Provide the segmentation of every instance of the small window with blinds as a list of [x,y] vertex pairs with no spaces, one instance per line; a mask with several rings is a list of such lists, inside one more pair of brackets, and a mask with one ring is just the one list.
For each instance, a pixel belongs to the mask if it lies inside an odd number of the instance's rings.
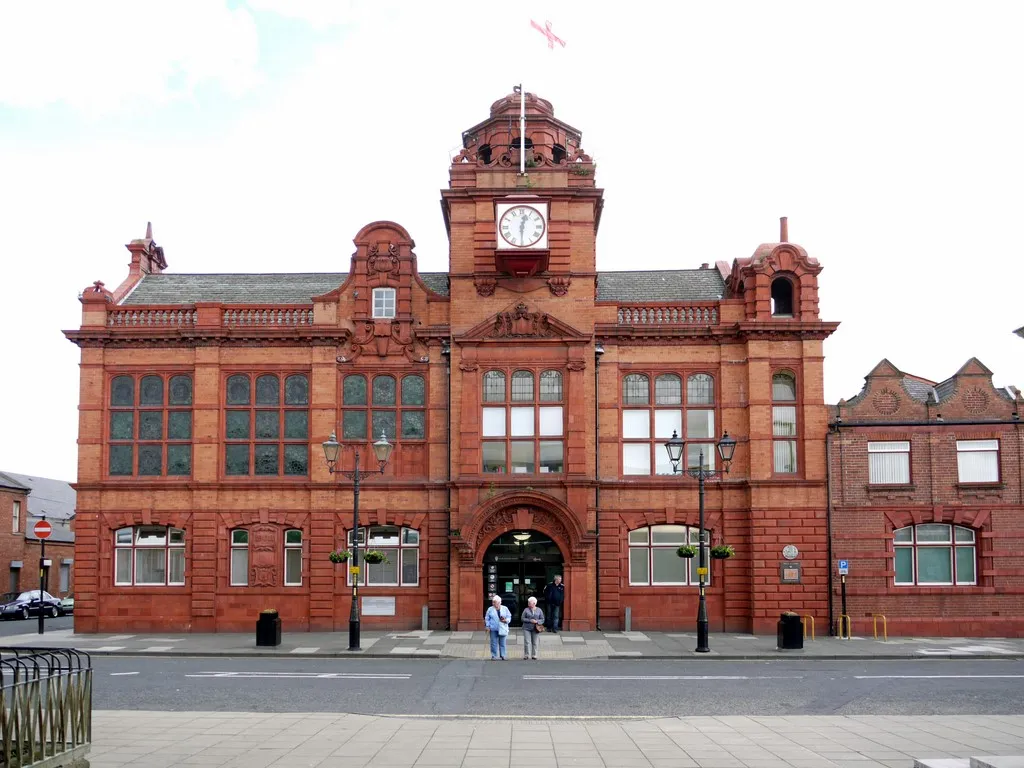
[[958,476],[960,483],[998,483],[1000,479],[999,466],[999,440],[957,440],[957,452]]
[[910,441],[881,441],[868,443],[869,465],[869,482],[873,485],[905,485],[910,483]]

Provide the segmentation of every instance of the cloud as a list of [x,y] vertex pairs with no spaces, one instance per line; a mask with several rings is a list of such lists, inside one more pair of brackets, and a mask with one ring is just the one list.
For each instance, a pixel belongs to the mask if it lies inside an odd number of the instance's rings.
[[330,27],[350,23],[356,20],[360,14],[360,5],[352,0],[248,0],[248,4],[253,10],[273,13],[281,16],[306,22],[318,28]]
[[17,108],[39,108],[62,102],[92,117],[190,97],[199,85],[214,84],[232,96],[244,93],[258,84],[258,42],[255,23],[247,8],[228,9],[223,3],[206,0],[181,0],[171,3],[136,2],[132,0],[95,0],[91,2],[35,3],[8,3],[0,6],[0,104]]

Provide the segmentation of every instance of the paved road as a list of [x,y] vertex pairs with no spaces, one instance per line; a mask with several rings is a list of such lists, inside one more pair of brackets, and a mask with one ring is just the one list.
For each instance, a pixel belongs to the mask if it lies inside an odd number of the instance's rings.
[[666,716],[693,715],[997,715],[1024,713],[1024,660],[940,660],[852,662],[799,661],[706,663],[669,661],[550,662],[369,659],[361,660],[95,657],[94,708],[105,710],[237,711],[272,712],[340,712],[366,714],[457,715]]
[[[37,632],[38,618],[33,616],[28,620],[8,620],[0,621],[0,637]],[[46,617],[44,627],[46,632],[57,630],[69,630],[73,628],[73,616],[66,616],[53,619]]]

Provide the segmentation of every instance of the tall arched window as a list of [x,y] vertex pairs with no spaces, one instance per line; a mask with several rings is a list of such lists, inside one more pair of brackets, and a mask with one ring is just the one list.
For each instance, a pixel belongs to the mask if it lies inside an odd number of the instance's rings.
[[623,475],[647,475],[654,474],[673,474],[673,469],[664,444],[674,433],[686,440],[686,468],[698,467],[702,453],[705,466],[712,470],[715,465],[714,437],[715,433],[714,378],[707,374],[695,374],[688,377],[684,400],[683,379],[678,373],[663,373],[654,375],[654,404],[650,403],[650,374],[629,374],[623,378],[622,436],[623,442]]
[[977,583],[976,560],[976,539],[974,530],[963,526],[945,524],[927,523],[894,530],[895,570],[895,585],[973,585]]
[[533,371],[517,370],[512,375],[510,397],[505,399],[505,372],[489,371],[484,374],[484,394],[481,418],[483,440],[481,445],[482,473],[538,474],[564,472],[564,407],[560,404],[562,400],[562,374],[558,371],[543,371],[540,376],[539,399]]
[[373,377],[370,388],[371,396],[367,398],[367,378],[360,374],[345,376],[342,387],[342,440],[364,440],[375,441],[383,434],[389,441],[402,440],[423,440],[425,436],[425,405],[426,391],[424,378],[419,375],[406,375],[399,381],[392,375],[380,375]]
[[772,381],[773,445],[773,456],[774,472],[778,474],[793,474],[797,472],[798,463],[797,450],[797,399],[796,380],[792,373],[785,371],[774,374]]
[[771,315],[778,317],[792,317],[794,313],[794,308],[793,285],[789,278],[783,277],[776,277],[771,284]]
[[488,371],[483,376],[483,402],[505,402],[506,379],[505,373],[500,371]]
[[308,474],[308,426],[309,387],[307,374],[295,374],[284,377],[282,399],[282,378],[275,374],[233,374],[227,378],[225,390],[225,473],[231,476],[304,476]]

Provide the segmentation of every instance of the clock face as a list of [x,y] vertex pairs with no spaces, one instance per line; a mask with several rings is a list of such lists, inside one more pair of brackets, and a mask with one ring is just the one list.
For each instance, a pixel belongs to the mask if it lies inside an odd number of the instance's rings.
[[539,242],[545,233],[546,225],[543,215],[536,208],[526,205],[517,205],[504,212],[499,220],[499,231],[503,239],[509,244],[516,247],[530,247]]

